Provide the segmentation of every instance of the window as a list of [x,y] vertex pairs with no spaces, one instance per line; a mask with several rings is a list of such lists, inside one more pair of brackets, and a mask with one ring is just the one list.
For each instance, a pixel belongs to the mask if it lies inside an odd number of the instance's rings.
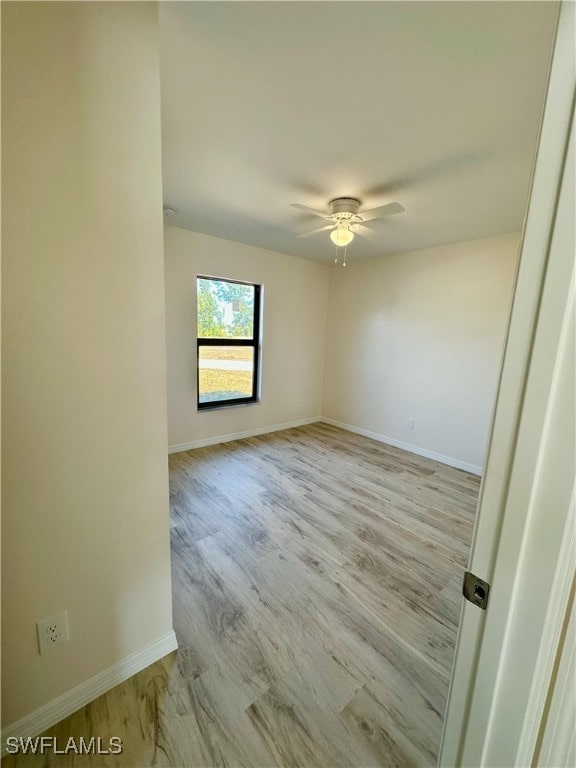
[[258,402],[260,310],[260,285],[200,276],[197,279],[197,321],[198,409],[206,409]]

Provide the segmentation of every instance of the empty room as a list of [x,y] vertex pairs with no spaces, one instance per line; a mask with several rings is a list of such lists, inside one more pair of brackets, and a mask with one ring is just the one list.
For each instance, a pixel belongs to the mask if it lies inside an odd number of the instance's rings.
[[[572,412],[573,166],[570,153],[574,6],[555,2],[223,2],[2,2],[2,766],[172,767],[570,765],[572,747],[559,726],[573,699],[556,682],[570,676],[571,554],[574,436],[561,426]],[[523,605],[530,578],[538,582],[533,605]]]

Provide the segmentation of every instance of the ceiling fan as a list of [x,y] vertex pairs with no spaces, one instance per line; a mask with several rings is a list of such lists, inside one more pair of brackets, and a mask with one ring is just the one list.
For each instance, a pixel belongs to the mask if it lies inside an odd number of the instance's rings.
[[300,238],[311,236],[323,231],[331,230],[330,235],[331,240],[338,246],[345,247],[351,242],[355,234],[366,235],[371,231],[364,225],[370,221],[401,213],[405,210],[401,204],[394,202],[364,211],[360,211],[361,202],[354,198],[336,198],[329,203],[329,210],[326,212],[313,209],[307,206],[295,203],[290,206],[330,221],[327,225],[299,235]]

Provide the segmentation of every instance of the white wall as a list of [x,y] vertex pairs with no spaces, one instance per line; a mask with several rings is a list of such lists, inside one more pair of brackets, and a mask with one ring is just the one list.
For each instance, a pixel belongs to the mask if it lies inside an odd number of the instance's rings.
[[[482,467],[511,297],[519,244],[519,233],[368,260],[331,271],[323,408],[324,417],[449,458],[478,471]],[[414,418],[414,430],[406,429],[406,419]]]
[[[162,242],[159,86],[156,7],[151,3],[4,3],[2,24],[3,384],[2,681],[3,726],[7,726],[102,671],[172,632],[167,503],[164,307]],[[71,641],[43,655],[38,654],[35,621],[67,608]]]
[[[170,446],[186,445],[196,441],[320,417],[329,272],[329,268],[325,265],[173,227],[165,227],[166,302],[168,388],[168,432]],[[263,284],[262,403],[219,410],[196,412],[196,278],[198,274],[241,280]]]

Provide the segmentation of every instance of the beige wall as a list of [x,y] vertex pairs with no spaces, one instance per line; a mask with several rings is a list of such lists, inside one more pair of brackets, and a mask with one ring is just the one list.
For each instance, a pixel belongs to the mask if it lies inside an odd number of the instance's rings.
[[[329,268],[325,265],[173,227],[165,227],[165,237],[169,445],[185,445],[197,441],[320,417]],[[196,405],[196,274],[236,279],[263,284],[262,403],[198,413]]]
[[[323,405],[323,416],[425,451],[440,455],[477,470],[482,467],[509,308],[519,245],[519,234],[465,242],[351,264],[345,269],[332,269],[331,274]],[[412,432],[406,428],[406,419],[415,419]]]
[[[159,89],[156,7],[146,3],[2,3],[3,375],[2,684],[3,726],[7,726],[104,669],[172,632],[167,506],[164,307],[162,243]],[[71,642],[39,656],[35,621],[67,608]]]

